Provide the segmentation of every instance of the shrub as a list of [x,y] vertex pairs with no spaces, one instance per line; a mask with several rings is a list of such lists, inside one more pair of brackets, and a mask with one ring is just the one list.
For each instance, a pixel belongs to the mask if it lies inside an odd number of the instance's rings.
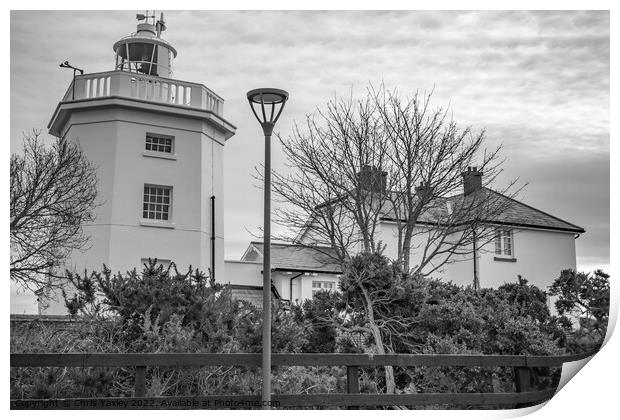
[[[495,289],[475,290],[436,280],[410,276],[381,255],[363,254],[352,259],[349,272],[341,280],[342,291],[318,292],[313,300],[288,308],[275,301],[272,307],[272,344],[274,353],[317,352],[375,352],[373,336],[367,333],[350,333],[357,327],[367,327],[360,286],[352,275],[363,272],[362,286],[373,294],[377,307],[375,317],[376,325],[390,325],[389,330],[381,330],[388,353],[549,355],[586,349],[593,340],[589,334],[606,324],[608,316],[596,311],[605,304],[605,277],[598,272],[593,279],[565,271],[550,292],[562,294],[561,308],[570,309],[570,298],[584,296],[589,299],[591,316],[581,329],[571,333],[566,317],[552,317],[546,304],[547,294],[522,278]],[[180,274],[174,265],[166,268],[151,260],[139,275],[136,271],[113,275],[108,269],[89,275],[69,275],[76,291],[66,298],[68,310],[82,320],[68,323],[63,328],[51,328],[48,324],[33,322],[11,328],[11,352],[92,352],[113,353],[136,352],[260,352],[262,348],[262,311],[247,302],[234,300],[230,289],[215,283],[197,270]],[[11,398],[46,398],[74,396],[131,396],[133,391],[133,369],[11,369]],[[260,391],[260,368],[212,367],[200,369],[172,369],[155,367],[148,369],[148,395],[254,394]],[[449,367],[394,368],[395,382],[398,392],[513,392],[514,380],[511,368]],[[339,367],[278,367],[274,370],[273,387],[275,393],[345,392],[344,370]],[[363,368],[361,388],[370,392],[386,390],[385,374],[383,368]],[[559,370],[538,369],[538,387],[552,387],[559,378]],[[581,291],[587,281],[592,281],[601,295]]]

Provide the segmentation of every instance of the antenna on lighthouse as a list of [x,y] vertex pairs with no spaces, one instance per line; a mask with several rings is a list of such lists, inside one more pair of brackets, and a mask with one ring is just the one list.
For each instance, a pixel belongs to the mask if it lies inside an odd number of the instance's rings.
[[165,31],[167,29],[165,23],[164,19],[164,15],[163,11],[160,15],[160,20],[157,21],[156,25],[157,37],[160,38],[161,34],[161,32]]

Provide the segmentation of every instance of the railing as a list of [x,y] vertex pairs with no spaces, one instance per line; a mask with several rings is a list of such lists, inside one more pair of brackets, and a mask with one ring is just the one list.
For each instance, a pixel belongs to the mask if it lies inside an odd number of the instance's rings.
[[216,94],[203,85],[160,77],[120,71],[108,72],[78,75],[70,85],[62,101],[66,102],[115,96],[131,98],[151,102],[162,103],[211,111],[219,116],[223,116],[223,110],[224,100]]
[[[552,367],[593,356],[597,351],[574,355],[552,356],[403,354],[387,355],[347,354],[273,354],[272,366],[347,366],[347,394],[313,394],[291,395],[273,394],[272,401],[279,407],[305,407],[312,406],[329,407],[340,406],[354,408],[365,406],[414,406],[438,404],[487,406],[485,405],[504,405],[523,406],[547,401],[554,395],[555,389],[533,391],[531,369],[537,367]],[[10,354],[10,367],[135,367],[134,397],[97,398],[37,399],[12,399],[10,405],[11,409],[127,409],[222,408],[242,404],[260,406],[261,400],[259,395],[226,395],[159,397],[146,397],[146,370],[147,366],[176,367],[230,366],[261,367],[261,354],[205,354],[201,353],[161,354],[97,354],[78,353],[74,354]],[[516,393],[428,393],[406,394],[376,394],[360,393],[359,382],[359,368],[364,367],[378,367],[382,366],[489,367],[513,367]],[[218,402],[227,404],[218,406]]]

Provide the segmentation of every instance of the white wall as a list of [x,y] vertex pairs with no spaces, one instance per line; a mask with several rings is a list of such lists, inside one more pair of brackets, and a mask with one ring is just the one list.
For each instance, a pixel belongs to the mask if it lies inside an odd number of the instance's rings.
[[508,282],[515,282],[519,274],[528,279],[530,283],[546,290],[559,275],[561,270],[568,268],[576,269],[576,258],[574,234],[563,232],[535,230],[514,231],[514,256],[517,261],[513,263],[494,260],[494,253],[493,244],[489,244],[480,256],[480,278],[482,287],[496,287]]
[[[513,242],[515,262],[501,261],[495,261],[494,243],[487,244],[479,253],[477,266],[479,279],[481,287],[497,287],[507,282],[516,282],[519,274],[526,278],[529,282],[545,290],[559,275],[562,269],[571,268],[576,269],[576,258],[574,234],[547,230],[523,229],[513,231]],[[472,255],[456,257],[455,262],[445,265],[431,276],[463,286],[473,285],[473,260]],[[380,238],[387,246],[385,253],[390,259],[395,259],[397,255],[397,242],[396,227],[394,223],[382,222]],[[421,236],[414,239],[411,261],[413,267],[418,260],[425,239]]]
[[224,262],[223,275],[218,281],[222,284],[228,284],[248,286],[255,286],[262,287],[263,283],[262,274],[262,268],[263,266],[262,261],[258,262],[235,261],[227,260]]
[[[99,198],[105,204],[98,212],[98,220],[89,228],[93,246],[85,253],[76,254],[72,261],[76,268],[99,269],[103,263],[109,264],[113,271],[123,271],[140,266],[140,258],[153,257],[175,261],[182,270],[191,265],[206,271],[211,265],[210,249],[211,221],[210,196],[216,195],[216,252],[216,268],[223,265],[223,169],[220,162],[223,158],[223,137],[214,140],[202,132],[202,123],[198,120],[162,114],[155,114],[146,110],[112,108],[108,109],[96,109],[73,113],[68,122],[66,136],[71,139],[78,139],[87,156],[97,165],[100,181]],[[141,214],[144,184],[167,185],[173,188],[171,223],[162,223],[163,227],[144,226]],[[175,160],[144,156],[146,132],[175,136]]]
[[[102,204],[97,210],[97,221],[85,227],[85,233],[91,237],[90,246],[87,250],[73,253],[67,267],[80,272],[98,270],[105,264],[115,272],[141,268],[141,259],[151,257],[174,261],[182,272],[191,265],[206,272],[211,266],[211,196],[215,194],[216,212],[215,224],[216,274],[224,267],[223,172],[224,134],[200,119],[174,114],[154,112],[147,103],[137,109],[116,106],[101,108],[89,107],[71,112],[62,131],[66,138],[79,142],[86,155],[97,166],[98,186],[98,199]],[[172,209],[170,223],[161,222],[159,227],[147,226],[142,218],[143,189],[145,184],[172,186]],[[174,159],[166,159],[144,155],[146,132],[174,136]],[[54,313],[51,307],[45,313]]]
[[[381,241],[386,247],[384,255],[393,260],[397,259],[398,253],[398,233],[397,224],[393,222],[381,221],[376,231],[376,241]],[[410,266],[412,268],[419,264],[423,254],[424,248],[428,242],[427,228],[415,227],[411,243]]]
[[[229,283],[234,285],[253,286],[262,287],[263,283],[262,272],[262,262],[231,261],[227,260],[225,263],[225,283]],[[312,298],[312,281],[332,281],[337,289],[339,279],[336,274],[322,273],[310,273],[308,272],[294,279],[292,283],[292,298],[293,302],[303,303],[304,300]],[[297,276],[300,272],[292,272],[274,271],[272,274],[272,282],[280,294],[282,299],[289,300],[291,295],[291,278]]]
[[[339,279],[336,274],[324,273],[304,273],[303,275],[294,279],[292,285],[292,302],[302,303],[307,299],[312,299],[312,281],[328,281],[334,283],[335,291],[338,286]],[[291,294],[290,279],[301,273],[297,272],[287,272],[276,271],[272,275],[273,282],[281,296],[282,299],[290,299]]]

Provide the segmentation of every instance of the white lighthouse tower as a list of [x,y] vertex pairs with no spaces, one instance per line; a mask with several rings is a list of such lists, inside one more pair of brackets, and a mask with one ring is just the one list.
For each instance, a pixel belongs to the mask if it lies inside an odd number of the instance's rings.
[[224,261],[223,238],[223,157],[225,141],[235,134],[235,128],[223,116],[224,100],[202,84],[172,79],[172,63],[177,54],[176,49],[162,38],[161,34],[166,28],[162,17],[156,21],[154,16],[138,15],[137,31],[113,44],[115,63],[113,71],[77,75],[54,112],[48,127],[50,134],[79,142],[86,155],[98,168],[98,197],[102,205],[97,208],[97,221],[84,229],[91,238],[90,249],[73,254],[68,268],[76,270],[100,270],[105,263],[113,272],[139,268],[145,259],[156,257],[162,262],[173,261],[183,270],[191,265],[204,271],[211,270],[216,276]]

